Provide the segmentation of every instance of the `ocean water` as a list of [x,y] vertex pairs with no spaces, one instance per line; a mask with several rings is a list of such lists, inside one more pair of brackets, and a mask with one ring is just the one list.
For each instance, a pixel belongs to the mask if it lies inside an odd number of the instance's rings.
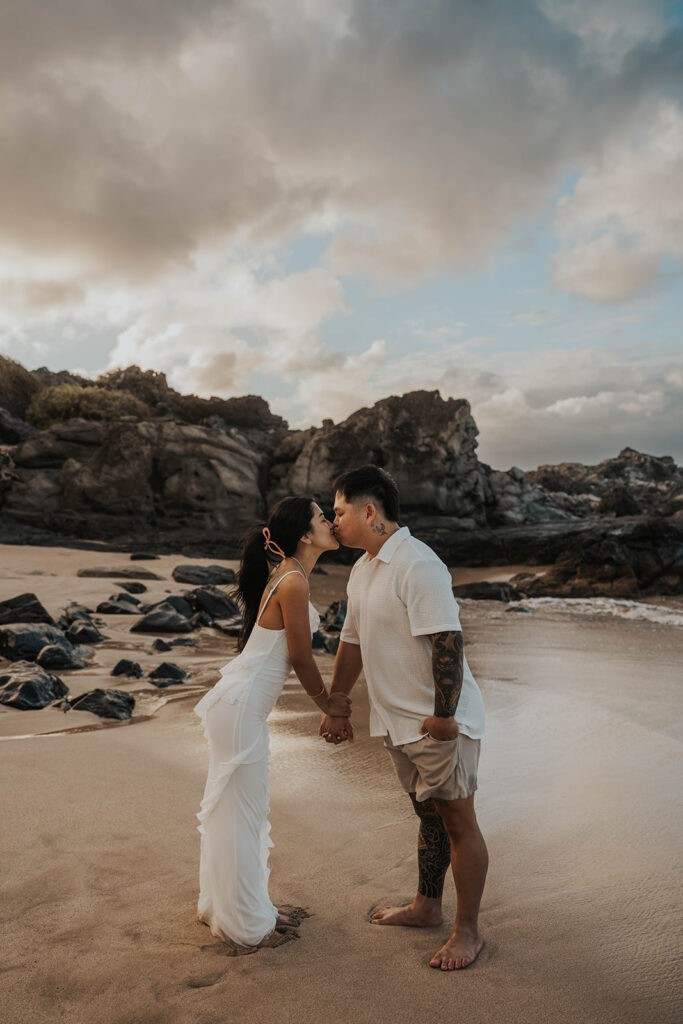
[[543,609],[582,615],[607,615],[624,619],[646,621],[683,628],[683,607],[668,606],[623,599],[597,598],[564,598],[541,597],[525,599],[510,603],[509,607],[520,606],[530,610]]

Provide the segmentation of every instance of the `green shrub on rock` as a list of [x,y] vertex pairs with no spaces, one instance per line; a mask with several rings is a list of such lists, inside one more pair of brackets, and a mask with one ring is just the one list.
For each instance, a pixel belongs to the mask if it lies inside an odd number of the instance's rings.
[[44,429],[52,424],[76,418],[104,421],[115,420],[125,416],[144,418],[150,414],[145,404],[133,396],[124,392],[112,391],[96,386],[83,387],[65,384],[54,387],[47,387],[35,395],[26,413],[26,419],[39,429]]
[[13,359],[0,355],[0,404],[13,415],[23,418],[29,405],[41,388],[40,384],[29,371]]

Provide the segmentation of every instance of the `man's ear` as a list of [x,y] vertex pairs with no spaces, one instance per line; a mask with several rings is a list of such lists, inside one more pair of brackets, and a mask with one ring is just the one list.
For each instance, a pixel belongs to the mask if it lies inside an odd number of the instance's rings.
[[368,519],[372,518],[375,512],[374,506],[368,502],[365,507],[365,518]]

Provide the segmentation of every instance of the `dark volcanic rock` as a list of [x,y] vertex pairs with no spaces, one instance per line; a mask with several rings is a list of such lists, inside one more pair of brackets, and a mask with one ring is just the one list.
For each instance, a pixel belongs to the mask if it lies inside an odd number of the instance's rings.
[[668,456],[658,457],[639,452],[631,448],[624,448],[616,458],[607,459],[597,465],[587,466],[577,463],[540,466],[536,471],[526,473],[528,483],[542,488],[557,504],[570,510],[576,515],[593,515],[597,512],[616,515],[633,515],[639,512],[652,515],[668,515],[683,507],[683,470]]
[[152,645],[152,649],[158,652],[166,652],[177,646],[196,646],[196,642],[192,637],[176,637],[172,640],[168,642],[159,638],[155,639]]
[[157,610],[170,608],[174,610],[184,617],[189,619],[193,615],[194,608],[192,604],[182,596],[171,594],[159,601],[149,605],[143,605],[139,610],[145,613],[153,612]]
[[33,593],[25,593],[18,596],[0,602],[0,624],[16,622],[30,623],[34,622],[55,625],[53,619]]
[[47,672],[36,664],[20,661],[7,668],[0,670],[0,703],[23,710],[41,709],[68,694],[68,687],[55,675]]
[[42,667],[47,669],[70,670],[81,669],[85,667],[86,662],[75,653],[71,653],[62,646],[52,643],[43,647],[36,658],[36,662]]
[[134,552],[130,554],[130,560],[154,560],[159,558],[159,555],[157,553],[145,552]]
[[84,622],[91,622],[92,610],[76,602],[71,602],[64,610],[59,621],[60,628],[64,628],[77,621]]
[[91,621],[80,621],[76,620],[71,625],[66,632],[66,637],[72,644],[85,644],[98,643],[107,639]]
[[641,517],[622,521],[594,536],[586,536],[567,545],[548,572],[530,581],[517,582],[518,589],[528,596],[548,596],[633,598],[643,594],[683,592],[683,528],[666,519]]
[[235,582],[235,572],[231,569],[216,565],[205,566],[189,564],[176,566],[171,575],[176,582],[200,585],[213,585],[231,584]]
[[129,593],[132,594],[141,594],[146,592],[147,588],[143,583],[135,581],[128,582],[126,581],[120,581],[119,585]]
[[168,663],[164,662],[155,669],[149,673],[148,679],[153,682],[155,686],[162,688],[183,683],[187,677],[187,673],[178,666],[173,663]]
[[204,611],[212,618],[229,619],[241,614],[238,604],[217,587],[205,586],[185,593],[185,597],[195,611]]
[[93,690],[74,698],[70,702],[72,710],[87,711],[104,718],[125,720],[131,718],[133,709],[135,705],[135,698],[126,692],[113,689],[97,688]]
[[98,604],[96,611],[102,614],[140,614],[140,600],[127,593],[118,593],[120,594],[110,595],[109,599]]
[[133,579],[163,580],[166,578],[159,575],[148,569],[143,568],[121,567],[116,568],[98,567],[91,567],[78,570],[76,575],[80,577]]
[[44,647],[51,645],[56,645],[62,648],[68,656],[75,657],[75,652],[72,645],[62,632],[57,627],[36,623],[15,623],[0,627],[0,654],[11,661],[18,661],[23,660],[33,662]]
[[339,600],[331,603],[322,617],[322,627],[325,632],[340,632],[343,626],[345,620],[347,609],[347,602],[344,600]]
[[164,606],[148,613],[139,621],[131,627],[131,632],[164,633],[182,633],[191,632],[193,627],[190,621],[170,606]]
[[141,666],[139,664],[128,659],[120,659],[111,671],[111,676],[118,676],[122,675],[135,678],[141,678],[143,674]]
[[34,436],[37,432],[36,428],[31,425],[22,419],[14,415],[7,409],[0,405],[0,444],[15,444],[20,443]]
[[318,629],[312,636],[312,646],[313,650],[321,650],[325,649],[325,643],[326,639],[324,634]]
[[228,636],[234,637],[238,637],[242,631],[243,623],[241,616],[237,616],[227,619],[216,618],[212,622],[213,627],[219,630]]
[[480,581],[454,586],[453,593],[456,598],[475,600],[494,600],[507,602],[517,600],[522,596],[515,587],[505,582],[496,582]]

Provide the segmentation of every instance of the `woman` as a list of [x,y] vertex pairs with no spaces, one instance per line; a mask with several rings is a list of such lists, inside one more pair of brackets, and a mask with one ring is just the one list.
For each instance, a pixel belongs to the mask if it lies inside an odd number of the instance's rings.
[[349,717],[349,698],[339,694],[330,699],[312,653],[311,637],[320,620],[309,599],[308,577],[322,552],[338,548],[332,525],[311,498],[285,498],[275,507],[266,526],[255,526],[246,537],[238,577],[237,596],[243,611],[243,627],[238,643],[239,655],[222,670],[220,680],[194,708],[201,720],[211,749],[208,776],[199,816],[201,839],[199,918],[210,927],[213,934],[242,946],[276,945],[285,938],[275,932],[276,926],[292,923],[279,916],[268,895],[269,806],[268,799],[269,736],[266,721],[292,668],[309,696],[323,712]]

